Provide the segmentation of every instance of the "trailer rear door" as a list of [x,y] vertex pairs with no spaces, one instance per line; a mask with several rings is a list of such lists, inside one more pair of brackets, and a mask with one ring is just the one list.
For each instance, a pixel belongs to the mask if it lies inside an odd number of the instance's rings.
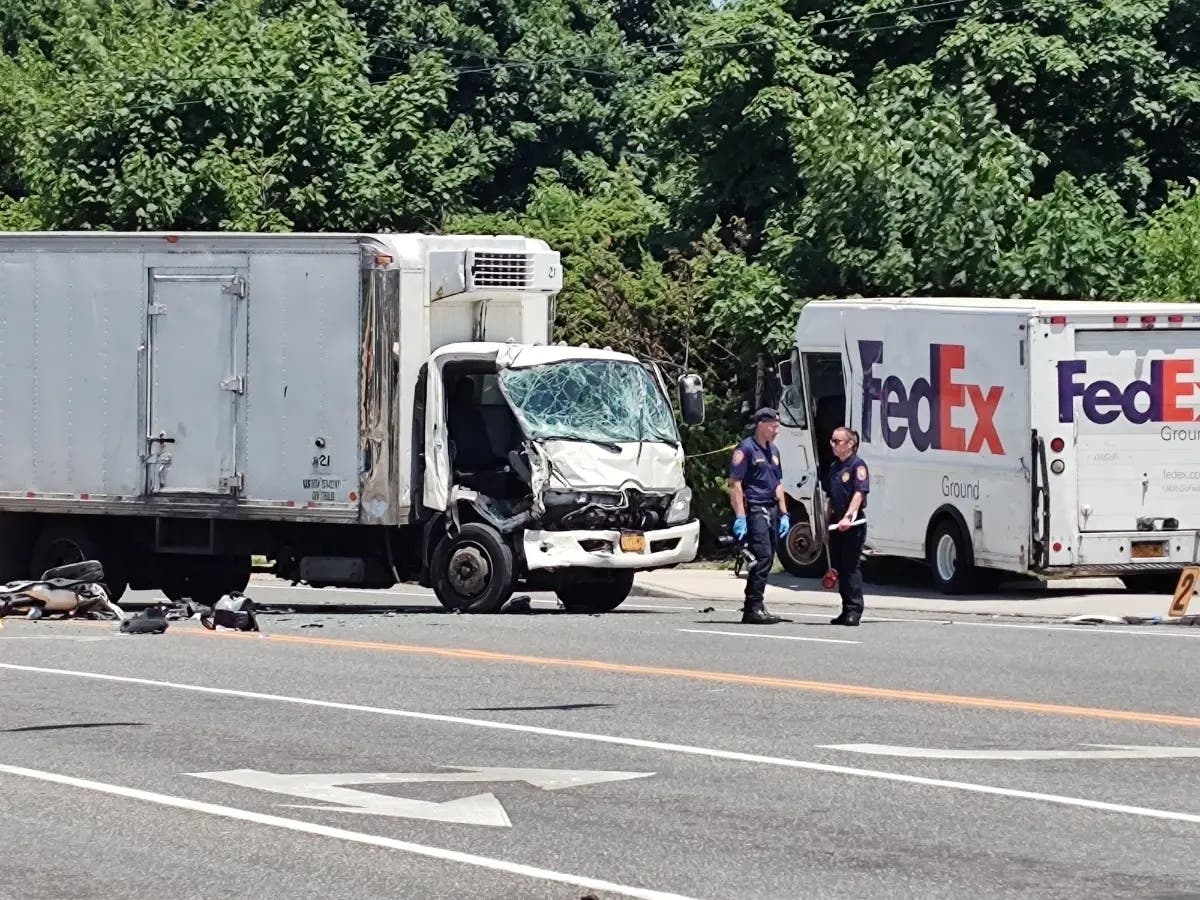
[[146,441],[147,489],[149,493],[235,494],[244,489],[238,468],[240,435],[237,423],[246,381],[246,278],[244,269],[212,270],[151,269],[148,313],[148,408]]
[[1200,329],[1162,328],[1075,330],[1074,357],[1057,361],[1059,422],[1074,424],[1080,530],[1085,532],[1134,531],[1141,517],[1176,520],[1180,529],[1200,529],[1200,393],[1196,389],[1200,376]]

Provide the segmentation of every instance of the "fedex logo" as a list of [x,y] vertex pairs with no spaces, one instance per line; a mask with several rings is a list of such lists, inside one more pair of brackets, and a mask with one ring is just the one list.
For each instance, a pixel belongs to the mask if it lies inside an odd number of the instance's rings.
[[1086,383],[1087,360],[1064,360],[1057,363],[1059,416],[1060,423],[1075,422],[1075,397],[1081,398],[1082,412],[1087,419],[1096,424],[1109,424],[1122,415],[1132,424],[1144,424],[1150,422],[1190,422],[1200,418],[1193,409],[1178,405],[1181,399],[1192,395],[1197,385],[1193,380],[1180,380],[1181,376],[1194,374],[1194,360],[1152,360],[1150,364],[1150,381],[1134,380],[1123,388],[1111,381],[1102,379]]
[[[920,453],[930,449],[979,454],[985,448],[996,456],[1005,452],[996,428],[995,418],[1004,388],[998,384],[985,389],[978,384],[954,380],[955,371],[965,368],[965,346],[957,344],[929,344],[929,378],[919,377],[908,386],[896,374],[881,378],[875,374],[875,367],[884,362],[884,341],[859,340],[858,344],[863,373],[862,406],[862,439],[871,442],[873,401],[878,401],[880,430],[886,446],[897,450],[908,437]],[[969,404],[976,419],[970,429],[954,424],[956,411],[964,409]],[[921,403],[926,403],[928,426],[922,428]],[[961,412],[956,421],[964,421]]]

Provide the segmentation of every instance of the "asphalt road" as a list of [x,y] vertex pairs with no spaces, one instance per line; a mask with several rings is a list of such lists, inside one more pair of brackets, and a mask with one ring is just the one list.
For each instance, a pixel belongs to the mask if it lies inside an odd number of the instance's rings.
[[537,596],[532,614],[479,617],[442,614],[424,592],[319,592],[256,585],[251,594],[282,609],[261,617],[261,635],[205,631],[194,621],[172,623],[165,635],[121,635],[113,623],[4,620],[0,636],[0,844],[0,898],[547,898],[1198,897],[1200,881],[1193,854],[1200,837],[1200,706],[1195,678],[1200,629],[1078,628],[1004,620],[889,615],[852,630],[827,625],[828,610],[789,608],[791,621],[772,628],[743,627],[728,603],[704,613],[694,604],[642,598],[608,616],[569,616]]

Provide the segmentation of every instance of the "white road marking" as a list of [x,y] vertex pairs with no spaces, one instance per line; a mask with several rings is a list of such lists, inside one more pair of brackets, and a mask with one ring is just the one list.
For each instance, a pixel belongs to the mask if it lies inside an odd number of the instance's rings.
[[860,644],[861,641],[820,638],[790,635],[771,634],[752,632],[733,632],[709,629],[680,629],[675,630],[686,633],[721,635],[740,637],[775,639],[798,641],[817,642],[839,644]]
[[1067,796],[1034,792],[815,762],[641,739],[564,730],[528,725],[287,696],[79,671],[0,663],[0,668],[6,669],[172,689],[212,695],[228,696],[316,707],[538,735],[783,767],[788,768],[956,790],[986,795],[1046,802],[1056,804],[1196,824],[1200,824],[1200,815],[1157,809],[1124,805]]
[[1087,750],[992,750],[946,749],[860,743],[837,745],[818,745],[824,749],[829,749],[876,755],[911,758],[953,760],[997,760],[1016,761],[1039,760],[1104,760],[1200,758],[1200,748],[1186,747],[1164,747],[1133,745],[1087,744],[1081,746],[1104,748]]
[[1191,626],[1165,626],[1160,630],[1139,630],[1123,628],[1103,628],[1095,626],[1074,625],[1030,624],[956,621],[952,624],[979,627],[989,627],[1050,630],[1081,634],[1136,635],[1144,636],[1173,637],[1191,639],[1200,638],[1200,629],[1195,633],[1187,633],[1183,630]]
[[502,872],[645,900],[693,900],[680,895],[630,886],[437,847],[429,846],[231,807],[43,771],[0,764],[0,773],[48,782],[195,812],[405,852],[436,859],[476,866]]
[[544,790],[556,790],[599,783],[647,777],[654,773],[482,767],[451,767],[461,771],[422,773],[351,773],[283,774],[252,769],[243,769],[185,774],[254,789],[316,800],[339,806],[317,806],[297,804],[282,804],[291,807],[337,812],[375,815],[497,827],[511,827],[511,821],[499,800],[489,792],[443,802],[424,801],[345,788],[348,784],[393,784],[447,782],[472,783],[499,782],[525,782]]

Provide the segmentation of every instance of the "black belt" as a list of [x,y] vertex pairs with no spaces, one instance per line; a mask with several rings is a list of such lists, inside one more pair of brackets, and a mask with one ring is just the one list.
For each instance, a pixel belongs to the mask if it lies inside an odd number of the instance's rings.
[[778,505],[776,501],[769,501],[755,502],[751,501],[746,504],[750,508],[774,508]]

